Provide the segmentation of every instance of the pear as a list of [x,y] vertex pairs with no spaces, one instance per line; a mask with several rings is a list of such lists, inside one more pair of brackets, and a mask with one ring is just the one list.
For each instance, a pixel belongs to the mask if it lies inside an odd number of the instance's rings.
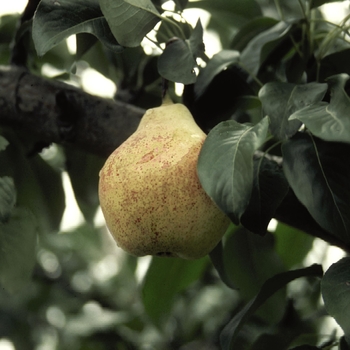
[[197,125],[188,109],[182,104],[174,104],[167,98],[160,107],[147,110],[135,132],[110,155],[100,172],[99,189],[100,204],[109,230],[120,248],[131,254],[137,256],[153,255],[194,259],[202,257],[209,253],[222,238],[230,222],[228,218],[207,195],[200,184],[197,173],[197,164],[198,156],[206,135]]

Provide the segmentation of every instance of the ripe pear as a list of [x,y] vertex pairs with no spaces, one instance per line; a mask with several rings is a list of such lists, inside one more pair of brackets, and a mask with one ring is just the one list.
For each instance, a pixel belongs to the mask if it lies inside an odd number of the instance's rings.
[[230,222],[228,218],[207,195],[200,184],[197,174],[197,164],[198,156],[206,135],[197,125],[188,109],[182,104],[174,104],[167,98],[160,107],[147,110],[135,132],[110,155],[100,172],[99,189],[100,204],[108,228],[118,245],[127,252],[135,256],[154,255],[194,259],[202,257],[210,252],[222,238]]

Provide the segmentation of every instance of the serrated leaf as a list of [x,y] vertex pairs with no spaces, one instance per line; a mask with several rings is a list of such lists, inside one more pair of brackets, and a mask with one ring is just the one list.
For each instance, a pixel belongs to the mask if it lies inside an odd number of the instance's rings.
[[231,50],[223,50],[218,53],[214,55],[208,63],[206,67],[202,70],[198,77],[194,87],[195,93],[197,97],[201,96],[214,78],[218,74],[228,66],[239,61],[239,52]]
[[103,13],[116,40],[122,45],[128,47],[134,47],[139,46],[144,37],[149,33],[160,20],[160,14],[150,0],[100,0],[100,6]]
[[0,222],[6,222],[9,218],[14,208],[16,201],[16,191],[14,183],[12,178],[7,176],[3,176],[5,177],[0,177]]
[[220,336],[220,342],[223,350],[229,350],[234,349],[234,343],[240,330],[249,317],[253,315],[259,307],[265,303],[273,294],[295,279],[303,277],[322,277],[323,272],[321,266],[316,264],[309,267],[301,269],[284,272],[276,275],[267,280],[263,285],[256,297],[249,302],[240,312],[233,317],[223,330]]
[[348,179],[350,178],[350,164],[349,159],[350,149],[350,145],[343,143],[331,143],[314,138],[312,135],[305,133],[299,133],[282,146],[283,162],[283,168],[288,181],[295,194],[299,200],[307,209],[316,222],[324,229],[335,236],[341,239],[346,243],[350,243],[350,188]]
[[208,263],[208,259],[206,258],[191,261],[175,258],[165,258],[153,257],[145,277],[142,290],[143,302],[146,312],[156,326],[160,326],[171,310],[175,296],[201,277]]
[[34,267],[36,258],[35,252],[37,231],[37,223],[35,217],[29,210],[21,208],[16,208],[11,216],[10,220],[5,223],[0,223],[0,245],[1,249],[0,260],[0,283],[4,289],[11,293],[19,291],[27,284],[30,279],[32,271]]
[[345,142],[350,143],[350,99],[345,90],[346,81],[350,78],[347,74],[341,74],[327,79],[331,92],[331,96],[330,103],[322,102],[316,103],[297,111],[290,116],[288,120],[300,120],[312,134],[326,141],[341,142]]
[[267,232],[267,228],[269,223],[273,217],[277,208],[289,190],[289,185],[283,173],[282,167],[275,162],[264,157],[260,159],[254,159],[254,179],[252,193],[248,206],[241,219],[242,225],[252,232],[258,234],[263,235]]
[[222,122],[212,129],[208,135],[204,143],[199,156],[197,169],[200,181],[205,191],[230,218],[237,225],[249,202],[253,185],[253,155],[256,149],[260,147],[265,140],[269,123],[266,117],[257,124],[253,126],[238,123],[232,120]]
[[337,322],[342,328],[347,339],[350,339],[350,306],[349,302],[350,296],[350,257],[345,257],[330,266],[321,281],[321,291],[326,310]]
[[158,59],[158,70],[160,75],[164,78],[170,81],[186,84],[191,84],[195,82],[197,78],[197,76],[194,70],[197,66],[196,58],[201,56],[204,52],[204,48],[202,36],[203,36],[203,29],[199,20],[197,24],[188,40],[177,39],[167,45],[165,49]]
[[74,0],[76,1],[64,0],[55,1],[47,0],[42,0],[39,4],[33,20],[33,25],[32,34],[35,47],[38,55],[41,56],[65,39],[72,35],[80,33],[89,33],[95,36],[105,45],[111,50],[120,51],[123,49],[117,42],[113,36],[105,18],[103,16],[97,0]]
[[298,85],[289,83],[284,83],[272,82],[263,86],[259,92],[259,97],[262,103],[264,112],[269,116],[271,133],[277,138],[282,140],[290,137],[296,133],[302,124],[299,120],[290,120],[289,117],[296,111],[321,100],[324,96],[327,90],[327,84],[311,83],[302,85]]
[[5,150],[8,144],[9,144],[7,140],[3,137],[0,134],[0,151],[1,151]]

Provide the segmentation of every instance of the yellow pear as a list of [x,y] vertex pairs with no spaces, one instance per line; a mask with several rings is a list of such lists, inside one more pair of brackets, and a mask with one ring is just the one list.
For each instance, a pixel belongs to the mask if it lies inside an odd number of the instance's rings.
[[167,98],[160,107],[147,110],[135,132],[110,155],[100,172],[99,191],[100,204],[108,228],[118,245],[127,252],[136,256],[153,255],[196,259],[208,254],[221,239],[229,224],[229,219],[215,204],[204,191],[199,181],[196,168],[199,153],[206,136],[204,132],[198,127],[188,109],[182,104],[174,104]]

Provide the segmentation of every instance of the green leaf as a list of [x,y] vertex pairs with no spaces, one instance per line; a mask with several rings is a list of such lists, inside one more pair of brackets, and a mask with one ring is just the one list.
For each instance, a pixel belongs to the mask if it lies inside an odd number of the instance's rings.
[[230,48],[234,50],[242,51],[254,37],[267,30],[279,22],[275,19],[267,17],[258,17],[260,18],[255,18],[248,22],[247,24],[243,25],[235,35],[231,43]]
[[26,149],[17,136],[13,133],[7,132],[6,137],[10,143],[6,150],[0,153],[0,176],[8,176],[13,178],[17,193],[17,205],[27,207],[36,216],[39,226],[41,232],[58,231],[65,207],[65,196],[62,183],[61,173],[52,167],[47,163],[38,155],[28,158],[26,154]]
[[209,0],[202,0],[198,1],[190,1],[187,6],[187,8],[199,8],[205,10],[211,14],[211,16],[218,19],[222,22],[238,27],[245,23],[250,19],[261,15],[261,10],[259,4],[254,0],[217,0],[213,1]]
[[80,60],[86,52],[87,52],[95,45],[98,40],[95,36],[91,35],[88,33],[78,33],[76,36],[76,60]]
[[350,74],[350,67],[347,63],[350,59],[350,49],[346,49],[334,52],[328,55],[321,59],[319,71],[319,81],[324,81],[331,76],[343,73]]
[[208,135],[204,143],[199,156],[197,169],[200,181],[204,189],[208,194],[217,204],[231,219],[237,225],[249,202],[253,185],[253,154],[264,142],[267,134],[268,124],[267,118],[265,118],[255,125],[246,125],[238,123],[232,120],[222,122],[212,129]]
[[285,224],[279,222],[276,229],[273,234],[276,238],[276,242],[275,247],[276,251],[281,258],[286,268],[290,269],[301,263],[307,255],[313,246],[314,237]]
[[286,40],[290,40],[290,36],[295,27],[291,24],[281,21],[272,27],[266,30],[253,38],[247,45],[241,54],[240,61],[241,66],[249,73],[255,75],[257,74],[260,68],[268,58],[280,44]]
[[199,279],[208,265],[208,259],[204,258],[192,261],[175,258],[165,258],[153,257],[145,277],[142,290],[143,298],[143,303],[147,314],[155,325],[159,327],[169,314],[176,296],[187,288],[191,284]]
[[220,342],[223,350],[230,350],[234,349],[234,343],[240,330],[249,317],[253,315],[272,295],[292,281],[298,278],[305,277],[322,277],[323,272],[321,266],[316,264],[306,268],[284,272],[276,275],[267,280],[263,285],[256,297],[249,302],[240,312],[233,317],[223,330],[220,336]]
[[201,96],[215,77],[218,74],[228,66],[237,62],[239,58],[239,54],[237,51],[229,50],[222,50],[211,58],[206,67],[200,73],[194,87],[195,93],[197,97]]
[[277,208],[289,190],[289,185],[283,173],[282,167],[278,165],[275,161],[269,159],[263,156],[259,159],[254,159],[254,179],[252,193],[248,206],[241,219],[242,225],[252,232],[263,235],[267,232],[267,228],[269,223],[273,217]]
[[345,85],[350,76],[346,74],[341,74],[327,79],[331,92],[331,96],[330,103],[322,102],[316,103],[297,111],[290,116],[289,120],[300,120],[312,134],[326,141],[341,142],[345,142],[350,143],[350,99],[345,90]]
[[33,20],[33,27],[32,32],[34,44],[38,55],[41,56],[51,49],[63,40],[74,34],[83,33],[89,33],[95,36],[100,40],[111,50],[120,51],[123,49],[117,42],[113,36],[105,18],[103,16],[97,0],[76,0],[73,2],[69,0],[52,1],[50,0],[42,0],[39,4]]
[[331,143],[317,139],[306,133],[299,133],[282,146],[283,160],[283,168],[288,181],[295,194],[301,203],[307,208],[311,215],[322,228],[341,239],[346,243],[350,243],[350,188],[348,179],[350,178],[350,164],[349,159],[350,149],[350,145],[342,143]]
[[0,260],[0,283],[5,290],[10,293],[14,293],[23,289],[30,279],[32,271],[34,267],[36,258],[35,252],[37,232],[37,223],[35,217],[29,210],[21,208],[16,208],[13,212],[9,221],[5,223],[0,223],[0,245],[1,249]]
[[[224,260],[224,253],[223,244],[221,240],[217,245],[209,254],[209,256],[213,265],[218,273],[221,279],[229,288],[233,289],[237,289],[238,288],[234,285],[227,272]],[[237,228],[232,225],[229,229],[231,234]]]
[[0,177],[0,222],[4,223],[8,220],[13,210],[16,203],[16,191],[14,183],[12,178],[11,177],[3,176],[5,177]]
[[350,295],[350,257],[345,257],[329,267],[321,281],[321,291],[326,310],[337,322],[342,328],[345,334],[346,340],[350,340],[350,305],[349,301]]
[[150,0],[100,0],[100,6],[103,13],[116,40],[122,45],[128,47],[132,47],[139,46],[144,37],[149,33],[160,20],[160,14]]
[[344,336],[340,338],[339,346],[339,350],[350,350],[350,345],[347,343],[350,343],[350,341],[347,341],[347,338]]
[[[248,301],[254,297],[259,291],[265,281],[275,275],[284,271],[283,263],[275,251],[274,246],[274,238],[270,233],[262,237],[254,234],[243,228],[239,228],[225,236],[223,241],[224,245],[224,262],[229,280],[238,288],[243,300]],[[280,321],[285,311],[286,301],[286,295],[283,289],[277,294],[258,312],[261,319],[270,324],[276,323]]]
[[174,20],[170,17],[166,17],[170,20],[163,19],[161,23],[156,36],[158,43],[165,43],[169,41],[171,39],[176,37],[184,40],[190,36],[193,29],[189,23],[185,22],[174,22]]
[[7,140],[3,137],[0,134],[0,151],[1,151],[5,150],[8,144],[9,144]]
[[259,97],[262,103],[264,112],[269,116],[271,133],[278,139],[286,139],[294,135],[300,127],[302,123],[297,120],[290,120],[289,117],[296,111],[321,100],[324,96],[327,90],[327,84],[312,83],[301,85],[286,83],[271,82],[264,85],[259,92]]
[[164,78],[170,81],[186,84],[191,84],[195,82],[197,78],[194,68],[197,67],[196,58],[201,56],[204,52],[203,37],[203,29],[199,20],[197,24],[188,40],[176,39],[173,42],[169,43],[158,59],[158,70],[160,75]]
[[69,175],[77,203],[87,222],[92,223],[97,209],[99,205],[98,188],[99,172],[106,160],[97,156],[72,148],[66,148],[65,150],[67,171]]

